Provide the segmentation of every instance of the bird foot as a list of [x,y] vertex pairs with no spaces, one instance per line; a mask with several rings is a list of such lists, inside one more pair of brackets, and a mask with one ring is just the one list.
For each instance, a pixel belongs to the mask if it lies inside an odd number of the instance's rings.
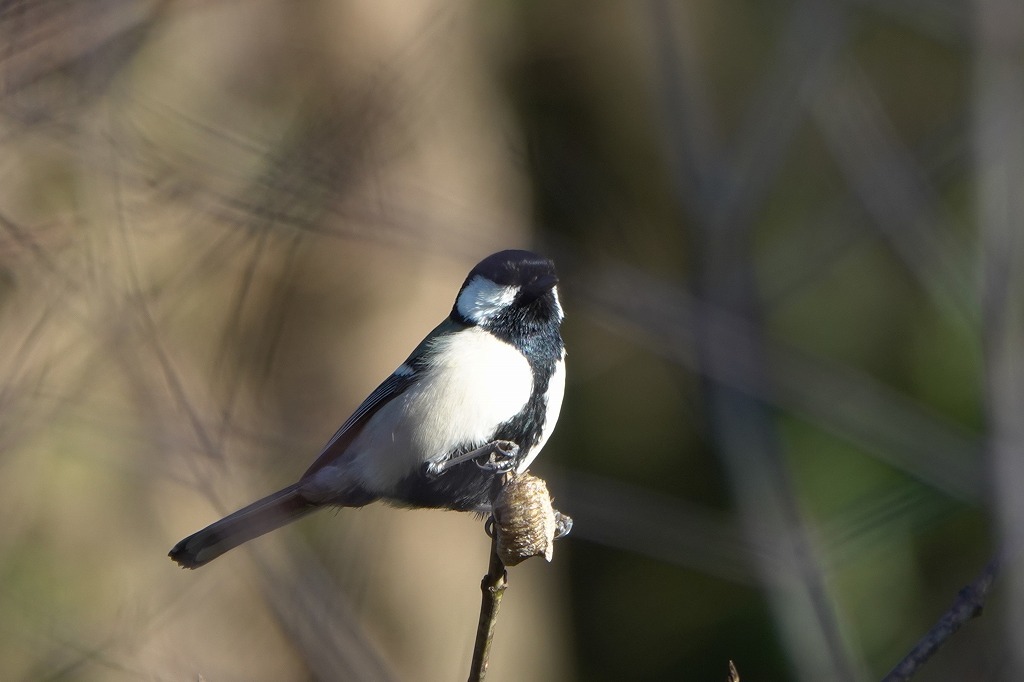
[[520,460],[519,455],[520,449],[518,445],[511,441],[496,441],[490,444],[491,449],[486,459],[477,458],[473,460],[478,467],[488,473],[501,474],[509,473],[517,468]]
[[428,462],[425,466],[425,474],[431,478],[437,478],[452,468],[468,461],[472,461],[481,469],[488,473],[501,474],[507,473],[516,469],[520,460],[519,456],[520,448],[515,442],[504,440],[497,440],[469,452],[443,460]]

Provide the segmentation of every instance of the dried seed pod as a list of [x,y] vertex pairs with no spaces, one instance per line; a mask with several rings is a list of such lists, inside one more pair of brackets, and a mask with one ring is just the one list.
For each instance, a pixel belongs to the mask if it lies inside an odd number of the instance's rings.
[[530,557],[541,555],[550,562],[552,555],[552,547],[557,528],[556,516],[546,484],[543,480],[528,473],[511,477],[494,501],[495,529],[498,555],[506,566],[513,566]]

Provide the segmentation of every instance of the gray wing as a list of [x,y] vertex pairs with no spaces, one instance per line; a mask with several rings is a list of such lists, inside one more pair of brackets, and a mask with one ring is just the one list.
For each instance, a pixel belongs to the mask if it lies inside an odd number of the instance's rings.
[[341,426],[324,447],[318,457],[303,476],[307,476],[342,457],[351,442],[361,431],[363,427],[379,409],[396,397],[400,395],[418,380],[418,372],[414,371],[408,374],[392,374],[373,391]]
[[342,425],[324,447],[318,457],[304,475],[305,477],[343,457],[345,452],[350,444],[379,409],[405,391],[419,380],[428,361],[430,343],[439,336],[450,334],[462,327],[447,318],[439,325],[421,342],[400,367],[371,393]]

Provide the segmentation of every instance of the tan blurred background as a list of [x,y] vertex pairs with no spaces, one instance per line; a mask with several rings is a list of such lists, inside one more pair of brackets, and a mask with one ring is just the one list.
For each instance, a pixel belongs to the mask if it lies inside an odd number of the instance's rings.
[[488,542],[471,515],[381,507],[321,513],[189,573],[165,557],[177,539],[298,477],[341,421],[446,313],[469,267],[497,248],[531,247],[555,257],[562,275],[571,376],[561,426],[534,468],[577,524],[548,565],[538,559],[512,569],[488,680],[723,680],[731,658],[745,680],[876,680],[894,665],[999,549],[1009,552],[983,617],[961,631],[915,680],[1016,679],[1023,671],[1024,579],[1015,550],[1024,542],[1022,230],[1024,189],[1024,15],[1018,0],[481,3],[330,0],[14,2],[0,3],[0,676],[3,680],[454,680],[467,676]]

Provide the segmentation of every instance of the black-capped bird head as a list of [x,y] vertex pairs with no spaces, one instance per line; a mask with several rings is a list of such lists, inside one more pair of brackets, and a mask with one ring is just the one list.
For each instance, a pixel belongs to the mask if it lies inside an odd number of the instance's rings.
[[526,345],[531,336],[547,329],[557,329],[564,317],[556,287],[558,280],[553,261],[527,250],[505,250],[489,256],[476,265],[463,283],[452,310],[452,318],[462,324],[479,326],[520,348]]

